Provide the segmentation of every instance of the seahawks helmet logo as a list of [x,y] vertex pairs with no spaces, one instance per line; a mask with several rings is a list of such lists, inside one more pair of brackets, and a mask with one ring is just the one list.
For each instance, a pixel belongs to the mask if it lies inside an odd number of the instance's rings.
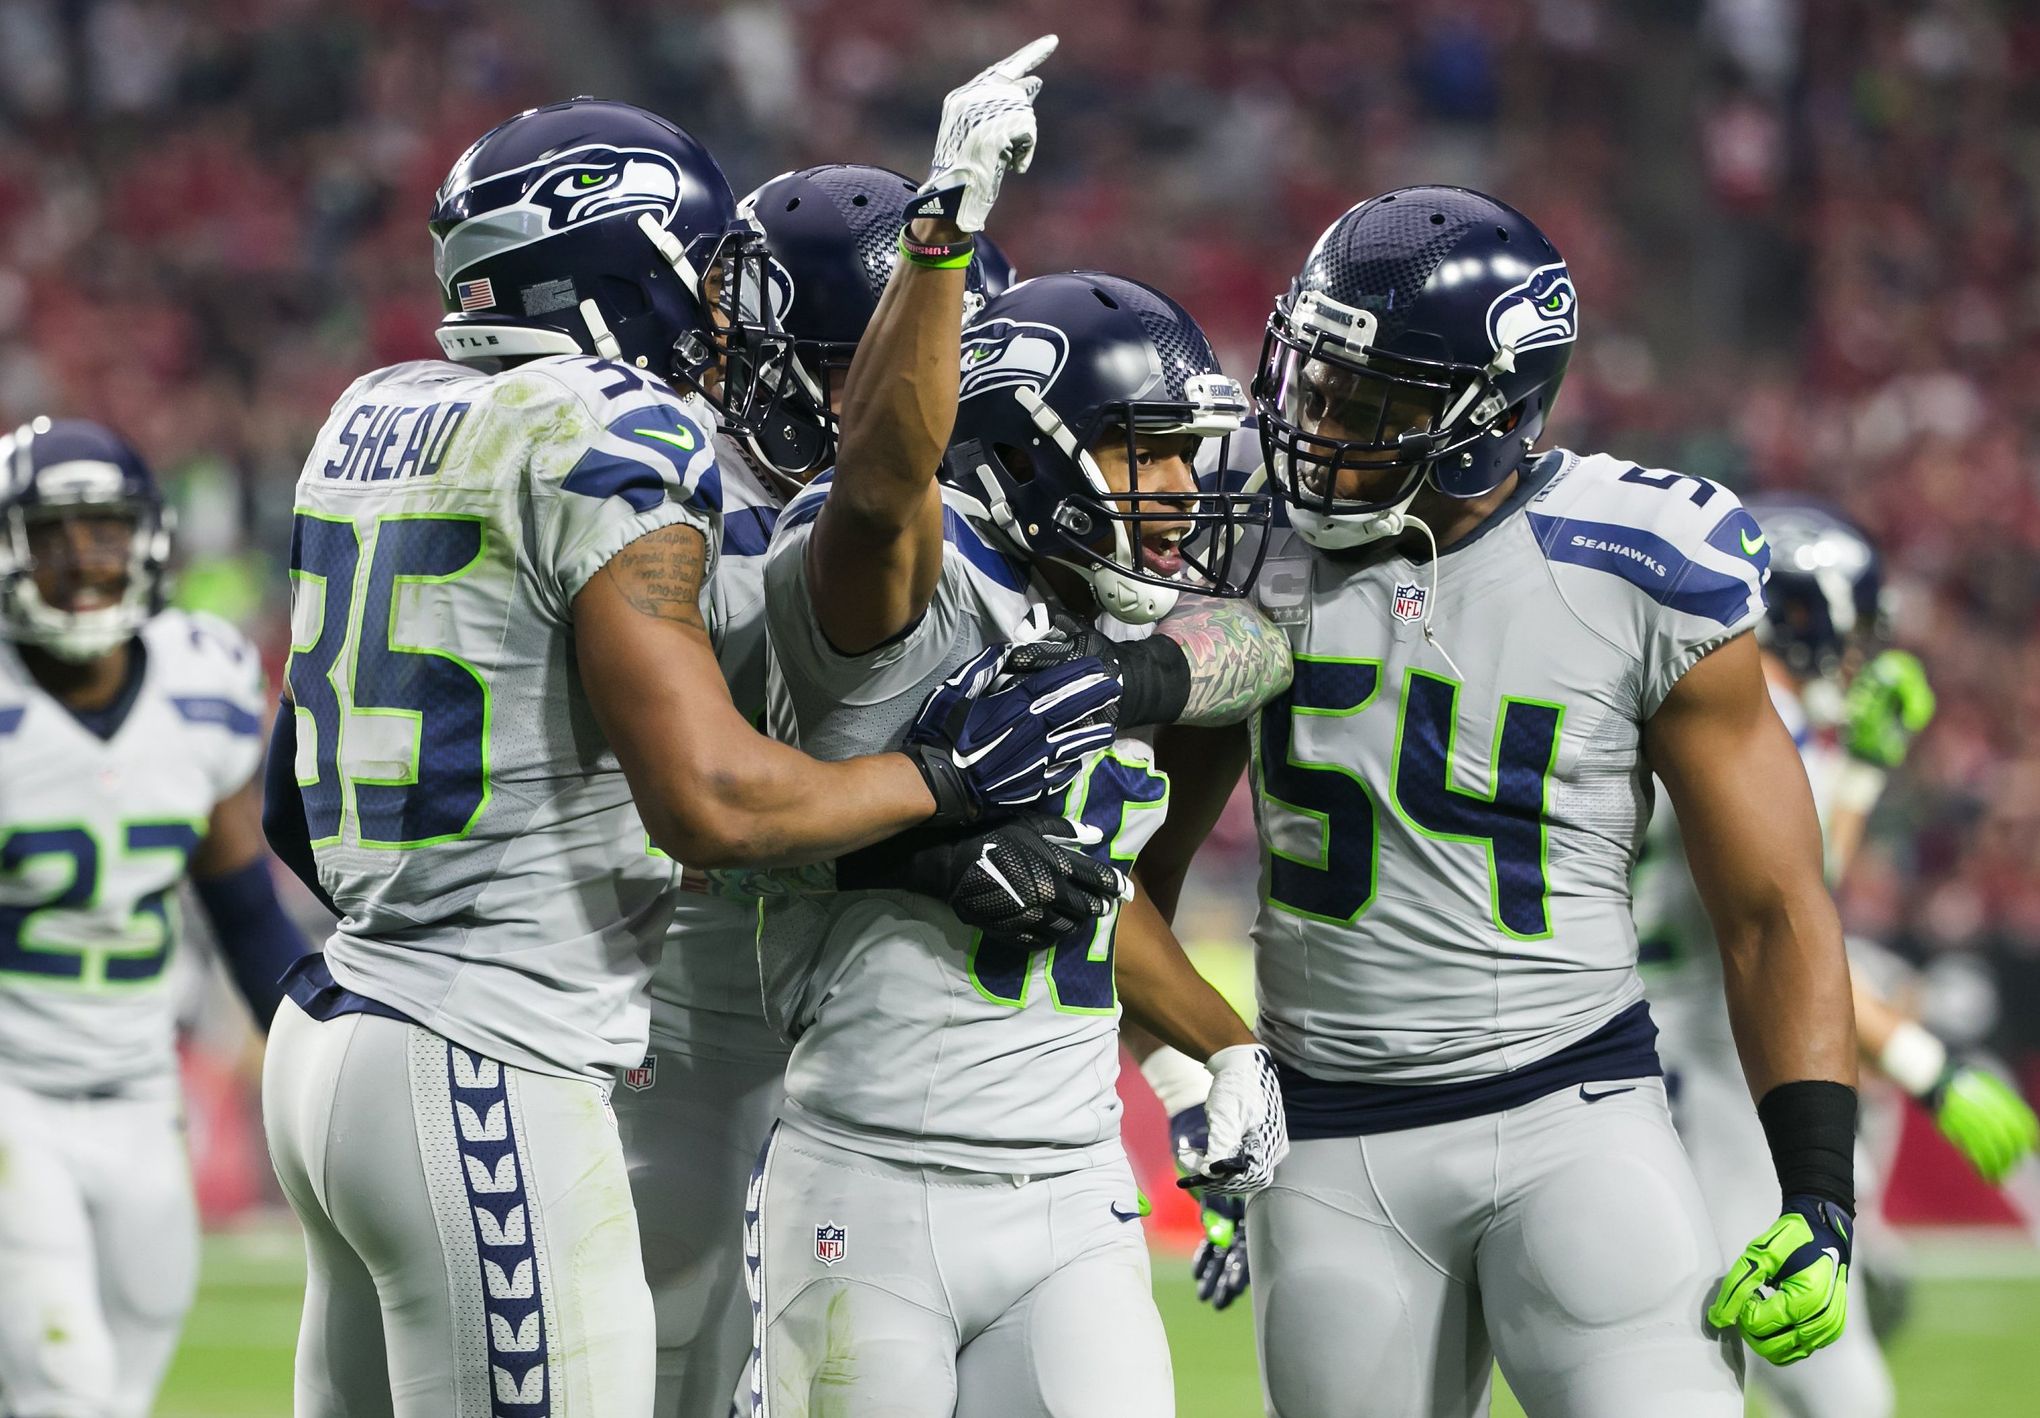
[[1566,264],[1556,263],[1537,268],[1523,281],[1503,292],[1490,305],[1487,312],[1487,330],[1493,348],[1498,351],[1508,346],[1518,353],[1548,346],[1573,342],[1576,337],[1576,297]]
[[445,234],[435,233],[435,269],[443,288],[449,288],[454,277],[475,264],[584,223],[632,211],[650,213],[661,226],[671,229],[684,198],[681,171],[675,159],[656,150],[593,144],[483,179],[459,194],[442,194],[442,207],[457,204],[470,215]]
[[1034,322],[994,319],[964,330],[959,399],[968,399],[992,390],[1027,385],[1044,392],[1059,374],[1067,357],[1067,338],[1060,329]]
[[553,165],[530,186],[524,201],[547,212],[547,226],[554,231],[622,212],[641,210],[653,212],[662,226],[669,226],[681,203],[681,174],[675,161],[665,154],[647,149],[619,149],[603,145],[574,150],[553,160]]
[[795,285],[790,271],[776,257],[768,254],[763,270],[770,316],[775,326],[783,328],[785,319],[793,305],[795,297]]

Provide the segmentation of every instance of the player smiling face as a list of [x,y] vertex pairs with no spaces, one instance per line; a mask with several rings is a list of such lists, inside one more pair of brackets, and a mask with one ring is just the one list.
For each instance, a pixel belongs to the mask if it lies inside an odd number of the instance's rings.
[[57,611],[76,613],[100,610],[119,604],[127,589],[135,519],[123,513],[66,511],[31,517],[26,530],[34,583],[44,603]]
[[1200,439],[1193,435],[1138,433],[1130,440],[1108,433],[1091,452],[1109,489],[1116,494],[1153,492],[1131,502],[1127,510],[1139,520],[1141,565],[1150,573],[1171,578],[1183,570],[1182,541],[1191,526],[1186,499],[1197,490],[1193,465]]

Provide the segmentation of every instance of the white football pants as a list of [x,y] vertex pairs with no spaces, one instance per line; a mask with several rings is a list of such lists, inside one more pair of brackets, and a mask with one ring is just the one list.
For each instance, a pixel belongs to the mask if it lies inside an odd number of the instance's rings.
[[11,1418],[147,1418],[194,1294],[198,1267],[198,1227],[176,1078],[143,1083],[134,1094],[102,1099],[49,1097],[0,1081],[0,1412]]
[[1742,1418],[1740,1344],[1707,1331],[1702,1315],[1725,1268],[1692,1173],[1672,1127],[1660,1079],[1634,1078],[1561,1091],[1512,1109],[1466,1120],[1362,1137],[1296,1141],[1269,1189],[1249,1202],[1248,1227],[1257,1340],[1269,1415],[1273,1418],[1467,1418],[1487,1413],[1492,1363],[1498,1363],[1531,1418]]
[[613,1095],[636,1202],[645,1273],[650,1286],[657,1325],[657,1418],[728,1418],[731,1400],[752,1348],[752,1320],[743,1264],[743,1221],[748,1181],[782,1099],[787,1047],[761,1018],[695,1012],[687,1041],[662,1036],[655,1024],[647,1063]]
[[621,1146],[599,1084],[500,1065],[419,1026],[355,1013],[320,1023],[286,1000],[271,1027],[264,1076],[264,1115],[276,1174],[306,1233],[309,1273],[296,1365],[295,1415],[306,1418],[651,1418],[654,1324]]
[[908,1165],[867,1157],[802,1135],[781,1124],[760,1159],[746,1231],[763,1237],[753,1278],[760,1350],[739,1399],[745,1418],[1170,1418],[1175,1404],[1167,1340],[1154,1302],[1137,1187],[1125,1158],[1060,1175],[1027,1177]]

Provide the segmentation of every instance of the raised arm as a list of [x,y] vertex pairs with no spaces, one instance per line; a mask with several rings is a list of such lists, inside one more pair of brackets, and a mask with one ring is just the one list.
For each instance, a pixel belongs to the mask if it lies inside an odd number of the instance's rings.
[[984,224],[1005,169],[1024,170],[1031,159],[1036,129],[1031,104],[1041,80],[1025,76],[1056,47],[1049,35],[984,71],[946,98],[932,176],[910,209],[940,212],[911,222],[900,257],[847,373],[836,471],[808,549],[807,572],[821,630],[843,654],[863,653],[902,632],[926,612],[942,567],[942,507],[936,476],[953,428],[956,409],[966,274],[973,236]]

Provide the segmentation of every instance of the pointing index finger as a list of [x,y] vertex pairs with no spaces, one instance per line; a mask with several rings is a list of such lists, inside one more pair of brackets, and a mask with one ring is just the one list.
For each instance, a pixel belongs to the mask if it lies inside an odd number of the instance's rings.
[[990,67],[988,71],[1010,80],[1016,80],[1030,73],[1055,51],[1059,43],[1059,37],[1053,33],[1039,38]]

